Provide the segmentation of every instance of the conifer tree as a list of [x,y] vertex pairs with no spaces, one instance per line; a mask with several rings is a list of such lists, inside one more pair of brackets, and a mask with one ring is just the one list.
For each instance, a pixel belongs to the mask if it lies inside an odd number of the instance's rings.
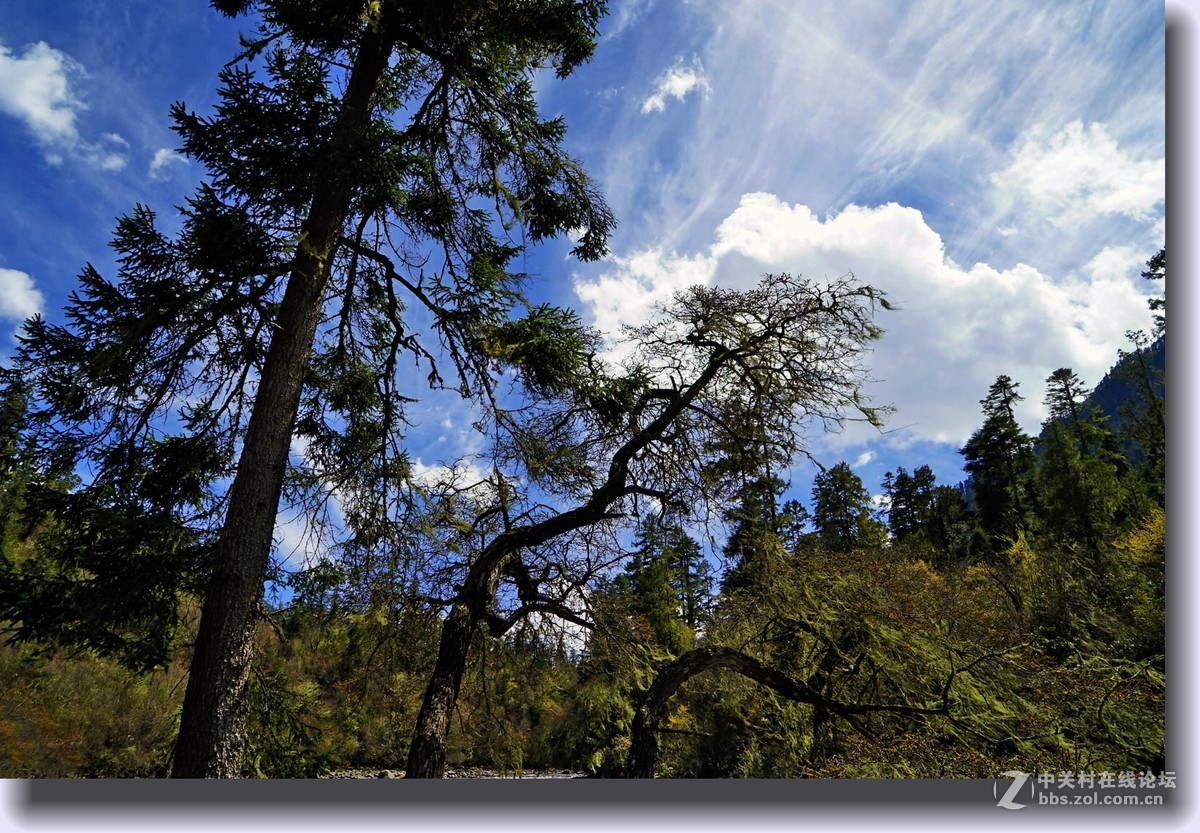
[[671,582],[680,600],[682,618],[694,634],[699,633],[706,623],[711,608],[714,578],[712,566],[701,551],[700,544],[679,525],[675,525],[669,530],[667,542],[667,557],[671,568]]
[[1069,368],[1060,368],[1047,378],[1046,404],[1049,414],[1041,439],[1043,452],[1037,475],[1042,540],[1061,546],[1078,546],[1088,555],[1087,561],[1099,580],[1104,576],[1103,555],[1111,535],[1120,498],[1120,490],[1113,438],[1099,409],[1088,402],[1089,392]]
[[1002,374],[991,386],[987,396],[982,400],[984,423],[969,439],[960,452],[965,458],[964,468],[970,476],[974,494],[974,508],[978,526],[983,534],[987,551],[991,554],[999,553],[1027,527],[1033,507],[1029,492],[1036,459],[1033,449],[1033,440],[1022,430],[1015,417],[1015,404],[1023,399],[1017,392],[1018,384]]
[[1136,461],[1133,465],[1139,476],[1146,492],[1159,506],[1165,506],[1166,466],[1166,423],[1165,374],[1154,360],[1155,347],[1144,332],[1131,331],[1126,334],[1133,346],[1132,350],[1120,352],[1120,360],[1115,375],[1125,383],[1130,394],[1120,405],[1121,435],[1133,450],[1130,455]]
[[812,540],[812,534],[807,531],[811,523],[811,513],[801,502],[795,499],[789,499],[781,505],[778,521],[779,533],[787,551],[794,554],[807,545]]
[[929,514],[925,529],[926,536],[935,553],[935,563],[940,569],[949,567],[962,557],[964,547],[970,531],[970,523],[966,505],[961,486],[937,485],[932,488],[929,507]]
[[[1165,294],[1166,268],[1166,251],[1164,247],[1147,261],[1145,270],[1141,272],[1141,276],[1148,280],[1163,281]],[[1148,303],[1149,308],[1153,314],[1155,324],[1153,334],[1157,338],[1165,336],[1166,316],[1166,301],[1164,296],[1163,298],[1152,298]]]
[[893,542],[899,543],[918,535],[924,531],[930,507],[934,477],[928,466],[922,466],[910,474],[904,467],[898,467],[895,473],[887,471],[882,485],[887,501],[887,523]]
[[725,521],[730,524],[730,532],[723,550],[723,556],[728,566],[722,582],[722,593],[728,596],[741,589],[754,590],[770,582],[773,574],[772,559],[782,553],[782,543],[779,535],[777,501],[784,484],[775,477],[759,477],[748,480],[740,490],[735,503],[725,514]]
[[[1166,438],[1165,364],[1166,360],[1165,297],[1151,297],[1148,302],[1153,322],[1152,330],[1132,330],[1125,333],[1131,347],[1118,351],[1118,361],[1096,388],[1093,397],[1110,418],[1117,464],[1124,488],[1124,509],[1129,517],[1143,517],[1152,505],[1165,506]],[[1141,277],[1154,281],[1166,281],[1166,254],[1163,248],[1147,262]]]
[[[499,344],[482,336],[521,315],[520,276],[511,267],[525,244],[581,229],[576,256],[601,256],[613,219],[579,164],[560,149],[565,125],[539,116],[530,75],[545,66],[564,78],[591,55],[604,0],[539,0],[527,3],[406,3],[399,0],[213,0],[224,15],[256,15],[259,31],[221,74],[221,105],[208,117],[176,104],[171,113],[185,153],[208,168],[209,178],[182,210],[183,230],[173,239],[158,229],[153,212],[140,206],[116,228],[117,281],[87,266],[62,327],[35,318],[25,329],[16,374],[30,378],[39,409],[30,422],[42,460],[62,470],[90,464],[93,478],[65,510],[91,509],[97,526],[82,531],[112,548],[110,564],[128,564],[131,552],[164,575],[155,587],[170,598],[183,587],[181,570],[202,586],[203,608],[174,763],[175,776],[239,776],[253,625],[261,598],[294,438],[302,438],[326,485],[342,490],[351,525],[370,529],[400,505],[408,465],[402,445],[405,405],[413,396],[399,372],[406,359],[424,365],[430,383],[484,396]],[[517,353],[508,363],[537,373],[537,356]],[[544,314],[532,324],[544,332],[560,320]]]
[[632,558],[626,570],[634,579],[635,591],[637,584],[636,573],[647,568],[651,561],[661,562],[661,578],[670,590],[670,601],[675,617],[682,621],[694,635],[703,624],[710,606],[713,580],[711,566],[701,551],[700,544],[677,522],[658,515],[648,517],[640,524]]
[[886,472],[882,486],[887,502],[887,522],[892,544],[931,559],[940,566],[947,566],[954,560],[963,531],[965,508],[960,491],[951,486],[937,485],[935,476],[929,465],[921,465],[910,474],[901,466],[894,472]]
[[884,542],[884,527],[874,516],[874,507],[869,493],[847,463],[841,462],[815,476],[812,492],[814,509],[813,522],[822,543],[830,550],[844,552],[860,547],[878,546]]
[[[1120,352],[1119,375],[1132,395],[1121,407],[1122,432],[1141,454],[1136,464],[1147,494],[1161,506],[1165,506],[1166,454],[1166,425],[1165,374],[1154,359],[1154,354],[1160,350],[1165,354],[1166,303],[1165,298],[1151,298],[1148,304],[1154,318],[1154,328],[1151,335],[1138,330],[1125,333],[1134,349]],[[1166,281],[1166,252],[1164,247],[1150,259],[1141,275],[1148,280]]]
[[699,547],[677,527],[664,526],[656,515],[645,519],[638,527],[631,558],[625,569],[625,579],[633,599],[633,609],[648,621],[659,644],[673,655],[678,655],[691,646],[704,604],[701,598],[700,577],[696,575],[694,561],[699,555]]

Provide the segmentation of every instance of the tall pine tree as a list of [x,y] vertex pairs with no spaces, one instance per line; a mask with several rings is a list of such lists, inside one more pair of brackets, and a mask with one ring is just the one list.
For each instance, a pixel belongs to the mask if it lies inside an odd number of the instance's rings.
[[[579,164],[562,151],[563,123],[539,115],[531,75],[546,66],[564,78],[592,53],[603,0],[537,0],[525,3],[410,3],[392,0],[213,0],[224,15],[256,15],[259,31],[221,74],[221,103],[210,117],[176,106],[171,113],[185,153],[208,168],[209,178],[183,210],[183,230],[173,239],[158,229],[152,212],[140,207],[117,225],[118,279],[110,282],[88,266],[67,311],[67,327],[34,320],[27,327],[16,372],[31,379],[40,409],[31,422],[43,459],[61,468],[90,467],[94,477],[78,497],[103,529],[82,530],[110,547],[113,568],[136,557],[165,575],[157,586],[169,596],[180,589],[170,572],[189,562],[205,599],[173,766],[175,776],[238,776],[241,767],[252,637],[294,438],[301,437],[326,480],[348,497],[350,524],[370,525],[397,504],[408,467],[402,445],[405,405],[412,397],[399,372],[405,356],[425,364],[430,383],[485,395],[496,348],[480,336],[521,313],[521,275],[511,268],[525,244],[582,229],[575,254],[589,259],[602,255],[613,219]],[[420,310],[432,338],[408,317],[409,307]]]
[[882,545],[885,539],[885,526],[875,518],[873,501],[861,480],[844,461],[815,476],[812,492],[813,502],[813,523],[822,544],[832,551],[846,552],[856,548]]
[[1107,585],[1107,569],[1104,558],[1116,521],[1121,497],[1116,442],[1100,409],[1088,402],[1089,392],[1069,368],[1060,368],[1047,378],[1046,404],[1049,414],[1041,436],[1042,456],[1037,474],[1040,539],[1059,548],[1075,548],[1085,554],[1084,564],[1092,571],[1098,585]]
[[1022,430],[1015,416],[1015,405],[1024,398],[1017,393],[1018,384],[1002,374],[991,386],[986,397],[982,400],[984,423],[960,450],[965,460],[964,468],[969,474],[974,497],[974,514],[983,539],[983,556],[993,556],[1003,551],[1028,525],[1034,505],[1030,491],[1036,461],[1032,438]]

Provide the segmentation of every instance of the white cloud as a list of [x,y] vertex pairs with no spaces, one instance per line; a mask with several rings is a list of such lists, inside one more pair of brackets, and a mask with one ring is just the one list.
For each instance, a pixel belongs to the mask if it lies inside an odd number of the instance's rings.
[[866,466],[874,460],[876,456],[875,452],[869,450],[862,453],[858,456],[853,464],[852,468],[860,468]]
[[44,297],[35,287],[32,278],[26,273],[12,269],[0,268],[0,318],[22,320],[43,311]]
[[436,491],[447,489],[455,491],[460,490],[488,495],[495,494],[490,475],[477,463],[472,461],[462,461],[454,465],[449,465],[442,463],[426,464],[419,457],[410,463],[410,475],[413,482],[418,485]]
[[323,538],[321,531],[304,513],[294,509],[286,509],[277,516],[273,537],[274,543],[281,562],[280,566],[290,570],[296,570],[308,568],[328,559],[330,555],[329,543]]
[[670,300],[676,293],[694,285],[711,284],[718,259],[708,255],[682,256],[653,248],[624,257],[612,257],[609,262],[616,268],[592,281],[577,280],[574,287],[578,298],[591,308],[594,326],[612,340],[620,335],[622,325],[643,322],[651,309]]
[[642,102],[641,109],[642,114],[664,111],[668,96],[681,101],[694,90],[699,89],[707,93],[712,91],[699,58],[694,56],[691,66],[684,66],[682,58],[677,58],[674,64],[656,79],[654,92]]
[[[1023,263],[1001,270],[980,262],[966,269],[948,258],[941,238],[915,209],[891,203],[875,207],[849,206],[838,214],[820,218],[804,205],[790,205],[768,193],[751,193],[719,225],[707,250],[690,256],[650,250],[612,261],[612,269],[593,281],[576,281],[576,290],[600,328],[612,334],[619,325],[645,319],[647,306],[694,282],[748,288],[766,272],[785,271],[818,279],[851,273],[886,292],[899,311],[880,313],[878,321],[886,332],[867,361],[876,380],[869,391],[878,404],[894,404],[898,409],[887,441],[900,446],[923,440],[960,444],[977,425],[980,399],[996,376],[1005,373],[1020,383],[1027,398],[1021,416],[1026,428],[1037,428],[1045,377],[1057,367],[1070,366],[1089,384],[1095,384],[1115,359],[1125,331],[1149,324],[1137,253],[1131,248],[1105,249],[1077,273],[1053,277]],[[844,439],[862,441],[869,435],[852,429]]]
[[186,167],[188,163],[186,158],[172,150],[167,148],[160,148],[155,153],[149,166],[149,175],[152,180],[160,181],[169,177],[169,167],[182,165]]
[[76,118],[87,107],[75,91],[75,80],[86,77],[84,68],[67,55],[42,41],[27,47],[23,55],[19,55],[0,45],[0,111],[23,122],[41,145],[50,164],[61,164],[64,154],[103,170],[119,170],[126,165],[128,143],[117,134],[105,133],[95,142],[84,140],[79,131]]
[[79,143],[75,148],[77,155],[87,163],[106,171],[115,171],[123,169],[127,165],[128,157],[129,143],[119,135],[112,133],[103,133],[99,142],[95,143]]
[[419,457],[410,462],[410,481],[434,498],[452,497],[457,506],[457,511],[469,513],[494,504],[499,496],[493,476],[474,459],[462,459],[451,465],[440,463],[426,464]]
[[1024,198],[1047,214],[1057,227],[1073,226],[1102,215],[1122,215],[1144,222],[1152,222],[1159,217],[1155,209],[1165,200],[1165,158],[1135,160],[1108,135],[1105,125],[1094,122],[1085,128],[1082,122],[1074,121],[1047,139],[1038,130],[1026,136],[1013,151],[1010,167],[991,175],[991,182],[1002,190]]
[[76,115],[84,106],[71,89],[70,75],[82,74],[83,68],[67,56],[42,41],[27,48],[24,56],[18,57],[0,45],[0,108],[8,114],[20,118],[45,143],[69,143],[77,140]]

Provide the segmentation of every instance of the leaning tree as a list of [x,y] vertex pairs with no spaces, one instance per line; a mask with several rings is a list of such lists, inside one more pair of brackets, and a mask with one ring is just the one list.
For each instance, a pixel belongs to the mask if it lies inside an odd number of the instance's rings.
[[[443,585],[445,611],[438,653],[409,750],[407,777],[440,777],[444,771],[447,737],[472,642],[480,632],[498,637],[529,616],[557,618],[588,628],[587,583],[620,559],[620,531],[632,528],[640,511],[667,508],[679,518],[695,517],[737,493],[740,483],[725,458],[745,437],[743,425],[757,425],[755,459],[771,456],[789,460],[806,451],[806,432],[815,424],[832,429],[850,418],[879,422],[882,412],[870,405],[862,390],[868,378],[862,360],[868,344],[880,335],[873,313],[887,303],[880,292],[849,277],[825,283],[773,274],[750,290],[697,287],[681,293],[647,323],[627,330],[620,363],[606,362],[597,354],[598,338],[577,326],[578,338],[557,341],[557,355],[487,415],[491,469],[469,489],[439,489],[454,505],[443,515],[441,547],[446,563],[457,565]],[[497,351],[499,367],[514,354]]]

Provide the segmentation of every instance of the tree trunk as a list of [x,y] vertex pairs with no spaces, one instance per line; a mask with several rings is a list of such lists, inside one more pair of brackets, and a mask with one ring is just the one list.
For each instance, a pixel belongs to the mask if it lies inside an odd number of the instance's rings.
[[466,664],[471,637],[495,598],[501,574],[510,558],[515,558],[522,550],[533,548],[569,531],[593,525],[607,518],[609,506],[627,493],[628,465],[634,456],[662,434],[709,383],[732,354],[721,350],[692,383],[646,426],[635,434],[614,453],[606,479],[594,489],[588,501],[570,510],[532,525],[510,529],[491,541],[472,564],[457,601],[443,625],[437,663],[427,688],[410,747],[406,774],[407,778],[442,778],[445,766],[445,749],[450,721]]
[[364,137],[378,87],[386,68],[394,41],[375,27],[367,31],[356,58],[324,164],[327,175],[318,179],[325,186],[315,194],[303,230],[255,398],[204,603],[184,701],[172,772],[173,777],[240,777],[247,707],[245,695],[253,651],[252,638],[273,542],[273,535],[297,410],[336,245],[348,213],[353,190],[352,179],[337,156],[352,160]]
[[626,778],[653,778],[657,765],[659,746],[657,733],[659,724],[666,714],[668,702],[682,684],[691,678],[711,669],[726,668],[771,688],[787,698],[825,708],[833,704],[817,691],[805,683],[794,679],[780,671],[734,649],[716,646],[707,646],[688,651],[660,670],[640,706],[635,712],[630,749],[627,760]]
[[452,717],[468,657],[470,646],[478,621],[466,604],[455,604],[443,626],[436,665],[427,687],[410,747],[405,778],[440,778],[444,775],[446,743]]
[[410,746],[405,778],[442,778],[445,768],[445,752],[450,723],[455,708],[473,637],[488,607],[494,599],[504,565],[517,549],[522,536],[510,533],[498,536],[471,566],[458,600],[452,607],[442,627],[437,661],[427,687]]

